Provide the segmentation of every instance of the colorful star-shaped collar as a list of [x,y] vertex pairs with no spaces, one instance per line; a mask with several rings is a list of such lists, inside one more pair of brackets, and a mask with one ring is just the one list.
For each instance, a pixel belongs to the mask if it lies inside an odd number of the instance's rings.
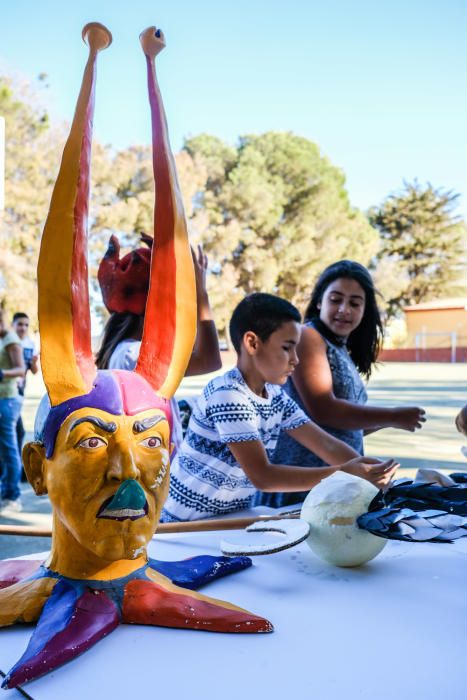
[[232,604],[196,593],[196,589],[211,581],[252,566],[248,557],[219,557],[203,555],[177,562],[165,562],[152,559],[126,577],[109,580],[80,580],[67,578],[48,569],[40,561],[14,560],[0,562],[0,615],[0,626],[38,621],[25,653],[8,673],[2,686],[6,688],[15,687],[52,670],[86,650],[112,631],[120,624],[141,624],[218,632],[254,633],[273,631],[270,622]]

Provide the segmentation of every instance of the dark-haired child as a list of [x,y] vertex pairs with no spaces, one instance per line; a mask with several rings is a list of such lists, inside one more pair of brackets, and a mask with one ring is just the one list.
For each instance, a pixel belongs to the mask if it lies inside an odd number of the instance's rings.
[[[257,293],[246,297],[234,310],[230,324],[230,335],[238,356],[237,367],[209,382],[193,410],[186,437],[172,464],[170,490],[162,516],[163,520],[190,520],[220,515],[250,507],[257,489],[272,492],[309,490],[321,480],[338,470],[343,470],[370,480],[379,487],[385,487],[397,466],[392,459],[384,463],[360,457],[356,451],[317,427],[280,386],[285,383],[298,363],[296,349],[300,336],[300,313],[290,303],[273,295]],[[282,429],[286,431],[332,466],[310,469],[273,464],[270,460]]]
[[[283,388],[314,422],[327,432],[362,454],[364,449],[364,435],[388,427],[414,431],[425,423],[425,411],[419,406],[404,406],[384,407],[367,405],[367,394],[363,378],[369,379],[382,344],[383,328],[377,304],[377,295],[371,275],[363,265],[351,260],[341,260],[327,267],[319,277],[313,289],[309,305],[305,312],[305,320],[297,353],[300,361],[297,370]],[[326,462],[317,451],[307,449],[290,434],[282,433],[272,460],[280,464],[286,457],[290,464],[305,467],[322,467]],[[261,494],[255,501],[255,505],[283,506],[301,502],[305,493]]]

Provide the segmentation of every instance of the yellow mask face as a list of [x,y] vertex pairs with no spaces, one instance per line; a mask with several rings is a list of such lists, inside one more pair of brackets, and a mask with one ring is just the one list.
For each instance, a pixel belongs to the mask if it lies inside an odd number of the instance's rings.
[[47,492],[51,501],[55,517],[77,543],[94,555],[109,562],[121,559],[133,559],[144,553],[146,546],[156,529],[169,484],[170,429],[164,412],[157,409],[150,409],[132,416],[111,414],[96,408],[80,408],[69,415],[59,429],[53,456],[49,460],[42,454],[41,473],[34,469],[34,460],[25,460],[29,478],[38,493]]

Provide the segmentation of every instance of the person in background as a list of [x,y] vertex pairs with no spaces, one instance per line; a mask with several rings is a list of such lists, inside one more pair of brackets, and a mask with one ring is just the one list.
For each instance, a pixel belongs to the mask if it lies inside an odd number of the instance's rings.
[[[186,436],[171,466],[170,489],[162,514],[162,521],[192,520],[222,515],[250,507],[258,488],[271,492],[310,489],[321,480],[340,470],[365,478],[382,489],[388,484],[398,465],[392,459],[384,462],[359,456],[356,450],[320,429],[282,388],[297,366],[298,360],[296,352],[301,330],[299,311],[287,301],[269,294],[257,293],[247,296],[234,310],[230,323],[230,335],[237,354],[237,367],[209,382],[195,405]],[[327,466],[309,469],[288,466],[287,459],[280,465],[270,463],[281,430],[292,436],[307,449],[316,452]]]
[[[117,369],[134,370],[138,359],[143,329],[145,308],[149,284],[152,238],[143,232],[140,237],[147,248],[138,248],[120,259],[120,246],[117,238],[112,236],[106,253],[99,266],[98,277],[105,306],[111,314],[105,327],[101,346],[96,355],[96,364],[99,369]],[[206,288],[207,258],[200,245],[196,253],[192,250],[196,281],[197,305],[198,320],[196,342],[186,372],[186,376],[200,375],[220,369],[222,365],[216,328],[213,319]],[[176,449],[183,439],[181,421],[176,400],[172,399],[173,430],[172,438]]]
[[2,465],[0,514],[5,515],[21,511],[20,490],[19,485],[21,469],[16,432],[16,426],[21,408],[21,401],[19,396],[17,383],[18,379],[24,377],[25,369],[21,344],[19,338],[15,332],[7,329],[4,316],[4,311],[0,308],[0,461]]
[[[367,405],[367,394],[364,381],[369,379],[382,346],[383,328],[376,300],[376,291],[371,276],[365,267],[354,261],[342,260],[327,267],[316,281],[305,316],[305,321],[297,352],[299,363],[296,370],[284,387],[287,392],[316,424],[360,453],[364,453],[363,435],[385,428],[396,428],[413,432],[421,427],[425,419],[425,411],[417,406],[380,407]],[[280,436],[273,462],[294,464],[303,467],[319,467],[325,464],[319,455],[303,446],[290,435],[285,433]],[[258,494],[255,504],[277,507],[298,503],[304,499],[306,492],[291,494]]]
[[[23,312],[17,312],[13,315],[12,324],[12,328],[19,338],[21,343],[25,368],[25,375],[18,380],[18,392],[21,397],[24,397],[26,384],[26,379],[28,371],[35,375],[39,369],[39,359],[35,343],[29,335],[29,327],[30,323],[28,315]],[[22,448],[25,435],[25,431],[21,413],[17,422],[16,430],[19,454],[21,459]]]
[[456,417],[455,422],[458,431],[467,437],[467,405],[465,405]]

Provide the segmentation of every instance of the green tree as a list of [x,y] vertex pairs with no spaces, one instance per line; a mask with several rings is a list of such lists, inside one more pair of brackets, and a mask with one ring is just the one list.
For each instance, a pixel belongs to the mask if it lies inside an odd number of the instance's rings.
[[369,218],[380,234],[381,247],[377,256],[376,275],[387,304],[389,315],[397,315],[403,306],[465,292],[467,267],[466,249],[467,233],[465,223],[455,211],[458,203],[458,194],[415,183],[405,183],[402,191],[387,198],[380,207],[370,211]]
[[[317,145],[292,133],[270,133],[242,136],[234,147],[213,136],[203,134],[188,140],[176,159],[192,243],[203,243],[210,257],[211,269],[208,284],[217,322],[221,331],[225,329],[233,307],[246,294],[257,289],[277,293],[303,306],[308,297],[315,276],[329,263],[343,257],[350,257],[366,263],[377,254],[378,236],[365,217],[349,203],[343,173],[322,156]],[[7,118],[7,137],[6,208],[0,227],[0,276],[4,298],[10,310],[21,307],[34,316],[36,306],[36,267],[40,238],[66,135],[66,129],[50,129],[47,116],[30,95],[19,97],[5,78],[0,80],[0,113]],[[154,194],[151,151],[150,146],[135,146],[119,151],[95,143],[93,151],[90,220],[90,267],[94,310],[105,317],[96,280],[96,269],[112,233],[118,233],[123,249],[136,245],[140,231],[152,231]]]
[[0,115],[5,118],[5,211],[0,213],[0,300],[9,313],[19,309],[24,310],[35,319],[37,303],[36,266],[40,237],[47,210],[53,183],[59,163],[59,131],[50,129],[48,115],[40,105],[31,87],[26,88],[23,92],[8,79],[0,76]]
[[[5,211],[0,213],[0,301],[10,313],[19,309],[26,311],[34,321],[37,313],[37,280],[36,271],[40,241],[68,130],[62,125],[51,127],[47,113],[41,106],[39,97],[31,86],[21,88],[5,77],[0,77],[0,115],[6,119]],[[97,265],[105,250],[110,233],[118,233],[123,246],[134,246],[142,229],[152,231],[154,195],[150,147],[133,147],[120,151],[94,143],[91,173],[90,240],[89,251],[93,307],[101,316],[105,315],[96,279]],[[44,77],[38,79],[43,83]]]
[[219,327],[224,329],[234,304],[247,293],[260,290],[280,294],[301,306],[305,304],[315,277],[328,264],[345,256],[367,263],[378,249],[378,235],[361,212],[351,207],[345,187],[345,176],[322,155],[317,145],[291,133],[269,132],[258,136],[250,135],[241,137],[236,148],[227,145],[217,138],[204,134],[187,140],[184,147],[195,163],[202,164],[206,174],[193,198],[194,204],[190,224],[204,244],[212,260],[211,293]]

